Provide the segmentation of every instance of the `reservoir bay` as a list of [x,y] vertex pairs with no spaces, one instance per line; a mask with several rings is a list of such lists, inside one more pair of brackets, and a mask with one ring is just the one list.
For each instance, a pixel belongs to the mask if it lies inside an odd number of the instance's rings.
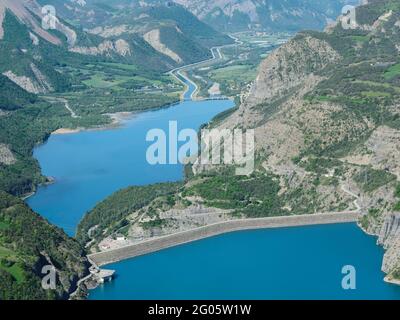
[[146,159],[147,148],[153,143],[146,141],[147,132],[152,129],[161,129],[168,134],[169,121],[177,121],[178,130],[189,128],[198,130],[201,125],[209,121],[218,114],[234,106],[232,100],[207,100],[198,102],[186,101],[168,108],[137,114],[131,119],[123,122],[122,127],[116,129],[78,132],[70,134],[52,135],[46,143],[35,149],[34,155],[40,164],[44,175],[55,178],[55,184],[39,187],[37,193],[26,200],[30,207],[56,225],[62,228],[71,236],[75,235],[76,228],[85,213],[107,197],[119,189],[134,185],[144,185],[162,182],[180,181],[183,177],[183,165],[179,164],[171,165],[150,165]]

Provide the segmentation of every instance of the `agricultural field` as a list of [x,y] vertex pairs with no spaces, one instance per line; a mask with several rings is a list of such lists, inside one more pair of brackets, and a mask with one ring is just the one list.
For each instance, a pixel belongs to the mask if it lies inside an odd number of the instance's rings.
[[400,75],[400,63],[394,65],[387,70],[384,75],[386,79],[392,79]]

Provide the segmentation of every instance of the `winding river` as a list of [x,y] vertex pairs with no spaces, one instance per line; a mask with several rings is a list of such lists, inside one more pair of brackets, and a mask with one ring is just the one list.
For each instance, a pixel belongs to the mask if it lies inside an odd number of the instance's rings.
[[[400,299],[400,287],[384,283],[380,267],[384,250],[377,246],[374,238],[365,234],[354,224],[329,225],[237,232],[190,243],[107,266],[117,271],[116,279],[91,291],[89,299],[328,299],[332,298],[347,299]],[[151,166],[146,162],[146,151],[149,144],[145,139],[147,132],[155,127],[168,131],[168,121],[177,120],[179,129],[190,128],[196,129],[223,111],[234,106],[231,100],[211,100],[195,102],[191,100],[195,85],[181,74],[177,74],[188,86],[182,102],[169,108],[137,114],[123,122],[120,128],[97,131],[90,131],[61,135],[52,135],[45,144],[35,149],[34,156],[39,160],[44,175],[56,178],[55,184],[40,187],[37,193],[26,201],[30,206],[50,221],[63,229],[70,235],[74,235],[77,225],[84,214],[102,200],[117,190],[128,186],[180,180],[183,176],[183,168],[180,164]],[[356,274],[356,290],[346,290],[342,289],[342,268],[347,265],[355,266]]]

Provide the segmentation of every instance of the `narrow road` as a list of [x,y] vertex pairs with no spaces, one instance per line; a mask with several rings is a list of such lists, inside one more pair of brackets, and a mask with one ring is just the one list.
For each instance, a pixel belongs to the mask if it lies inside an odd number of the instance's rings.
[[77,294],[81,288],[81,285],[85,283],[85,281],[86,281],[93,277],[91,270],[95,269],[99,270],[99,267],[87,256],[88,261],[91,265],[91,267],[89,267],[89,274],[83,278],[79,279],[76,285],[76,290],[70,294],[69,299],[69,300],[73,300],[73,299]]
[[64,105],[67,110],[70,114],[72,118],[79,118],[79,117],[69,105],[68,101],[66,99],[62,98],[48,96],[43,98],[52,103],[59,102],[64,103]]
[[79,280],[78,281],[76,286],[77,286],[76,290],[72,293],[71,294],[70,293],[69,300],[73,300],[73,299],[77,294],[81,288],[81,286],[85,281],[89,280],[92,276],[92,274],[90,274],[85,277]]
[[359,198],[359,196],[348,189],[346,188],[344,184],[342,184],[341,187],[342,191],[346,193],[355,198],[355,200],[353,202],[356,208],[357,209],[353,211],[355,212],[360,212],[362,208],[361,207],[358,202]]
[[70,113],[72,118],[78,118],[78,117],[75,112],[71,109],[67,100],[64,100],[65,107]]

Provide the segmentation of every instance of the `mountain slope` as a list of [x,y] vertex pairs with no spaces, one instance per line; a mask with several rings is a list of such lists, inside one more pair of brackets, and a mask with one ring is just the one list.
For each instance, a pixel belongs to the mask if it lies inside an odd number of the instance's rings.
[[[193,63],[210,57],[209,49],[213,46],[226,44],[232,42],[231,38],[218,32],[199,20],[192,14],[181,6],[157,1],[153,2],[137,1],[107,1],[89,0],[81,4],[75,2],[65,5],[63,1],[52,0],[45,2],[55,6],[61,16],[76,24],[85,28],[92,34],[103,38],[103,42],[109,46],[113,43],[115,48],[121,52],[126,60],[133,64],[147,66],[164,71],[180,65]],[[89,54],[98,54],[99,49],[79,47],[72,51]],[[139,56],[134,55],[138,51],[146,54]],[[142,59],[146,56],[152,59]]]
[[38,98],[33,94],[31,94],[26,91],[7,78],[6,76],[0,75],[0,89],[1,87],[0,96],[0,103],[1,109],[6,111],[13,110],[20,108],[27,104],[35,102]]
[[[0,51],[1,55],[9,58],[0,60],[0,72],[12,81],[27,91],[33,93],[42,93],[62,89],[68,87],[68,82],[66,78],[58,75],[51,65],[51,61],[43,59],[43,53],[52,46],[57,46],[53,43],[61,44],[60,40],[47,33],[37,31],[42,30],[35,27],[29,28],[19,20],[18,16],[14,15],[15,11],[11,11],[7,9],[4,13],[4,18],[2,22],[3,36],[0,42]],[[40,39],[44,39],[43,44],[39,44],[39,37],[28,30],[36,31],[41,35]]]
[[[209,58],[210,54],[209,47],[232,42],[230,38],[217,32],[198,20],[197,18],[182,7],[175,5],[171,6],[159,5],[120,9],[102,5],[79,4],[72,1],[70,5],[57,0],[42,2],[23,0],[4,0],[0,6],[1,25],[0,40],[0,54],[9,59],[0,59],[0,72],[26,91],[38,94],[70,90],[72,80],[68,74],[59,72],[59,67],[65,64],[76,66],[86,62],[105,61],[132,64],[144,70],[150,70],[160,74],[180,65],[188,64]],[[46,30],[42,28],[41,20],[42,18],[41,5],[56,5],[57,21],[55,30]],[[87,13],[108,12],[104,17],[101,13],[99,19],[94,19],[92,23],[88,23],[85,15],[80,15],[82,10]],[[75,22],[93,27],[86,33],[81,26],[74,26],[65,21],[63,14]],[[79,6],[81,12],[69,6]]]
[[70,62],[81,63],[86,57],[80,57],[67,51],[79,43],[99,43],[95,36],[88,36],[65,23],[60,18],[57,23],[55,30],[46,30],[42,28],[41,19],[41,7],[34,1],[18,0],[14,1],[6,0],[1,5],[3,14],[3,18],[1,22],[2,36],[0,39],[0,54],[8,59],[0,59],[0,72],[22,88],[27,91],[35,94],[59,91],[64,91],[70,87],[70,80],[68,75],[59,73],[56,69],[61,63]]
[[[187,24],[200,23],[193,15],[180,17],[177,11],[184,10],[177,7],[170,7],[158,6],[156,7],[129,9],[116,13],[113,17],[89,31],[90,33],[98,35],[108,40],[119,38],[123,39],[132,49],[133,55],[140,48],[146,50],[145,55],[149,57],[157,57],[159,61],[155,63],[153,69],[166,71],[180,65],[188,64],[209,58],[210,55],[209,48],[202,43],[203,39],[195,36],[191,29],[186,27]],[[140,59],[133,59],[135,64],[146,63],[146,60]],[[206,38],[203,43],[206,44]],[[226,41],[225,37],[221,38]]]
[[[51,225],[28,208],[22,201],[0,191],[0,300],[29,299],[66,299],[76,288],[77,281],[88,273],[88,263],[83,251],[77,242],[69,238],[59,229]],[[42,278],[49,273],[42,268],[49,265],[56,268],[56,288],[52,290],[46,290],[42,288]]]

